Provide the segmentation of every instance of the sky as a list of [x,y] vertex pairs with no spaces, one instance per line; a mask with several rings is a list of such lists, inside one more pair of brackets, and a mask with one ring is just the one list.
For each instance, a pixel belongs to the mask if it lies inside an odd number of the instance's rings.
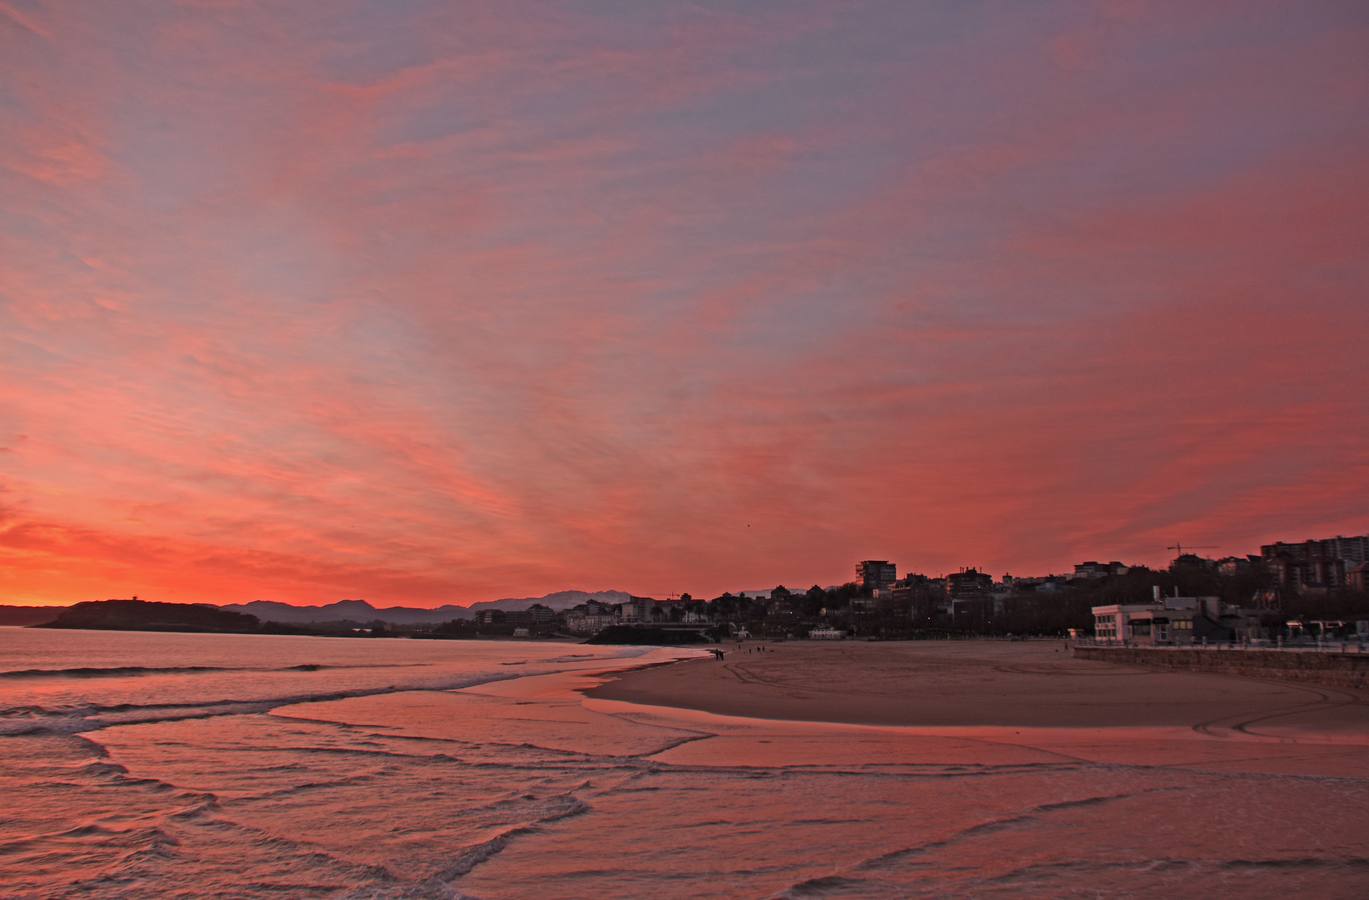
[[330,602],[344,597],[423,607],[576,588],[668,595],[848,581],[859,558],[892,558],[902,571],[1045,574],[1091,558],[1163,565],[1177,540],[1211,554],[1258,552],[1259,542],[1369,532],[1369,5],[1361,2],[638,2],[0,2],[0,602],[45,604],[136,595],[156,600]]

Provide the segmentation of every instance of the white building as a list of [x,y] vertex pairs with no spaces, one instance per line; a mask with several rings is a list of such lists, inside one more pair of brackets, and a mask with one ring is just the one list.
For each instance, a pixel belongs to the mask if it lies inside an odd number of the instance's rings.
[[595,635],[604,629],[618,623],[618,606],[606,604],[591,600],[573,607],[565,613],[565,629],[573,634]]
[[653,614],[656,604],[655,599],[644,597],[632,597],[630,600],[619,605],[621,620],[625,623],[636,623],[647,624],[653,620]]
[[1194,610],[1174,608],[1149,604],[1116,604],[1093,607],[1095,638],[1102,641],[1127,643],[1162,644],[1192,643]]
[[1102,641],[1148,645],[1185,645],[1206,639],[1227,640],[1244,629],[1248,615],[1243,611],[1223,604],[1219,597],[1161,597],[1157,587],[1154,601],[1142,604],[1113,604],[1092,607],[1095,639]]

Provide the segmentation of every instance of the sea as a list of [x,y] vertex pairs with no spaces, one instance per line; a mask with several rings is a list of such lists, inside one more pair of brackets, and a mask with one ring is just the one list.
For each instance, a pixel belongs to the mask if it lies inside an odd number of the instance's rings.
[[1056,742],[986,740],[983,734],[741,719],[587,698],[582,691],[626,669],[669,663],[700,651],[568,644],[0,629],[0,895],[7,897],[534,897],[539,898],[1027,896],[1369,896],[1369,792],[1362,747],[1349,747],[1310,766],[1251,745],[1215,758],[1192,741],[1138,761],[1125,734],[1081,732]]

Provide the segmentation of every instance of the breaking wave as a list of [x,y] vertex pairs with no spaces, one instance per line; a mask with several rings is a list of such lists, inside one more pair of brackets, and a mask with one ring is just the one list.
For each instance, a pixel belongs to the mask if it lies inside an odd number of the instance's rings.
[[86,667],[59,669],[26,669],[0,672],[0,680],[19,680],[53,678],[80,678],[128,677],[167,674],[195,674],[245,670],[228,667],[206,666],[176,666],[164,667],[121,666],[108,668]]
[[32,669],[0,671],[0,680],[118,678],[163,675],[175,675],[238,672],[312,672],[343,669],[404,668],[425,666],[425,663],[401,664],[375,664],[337,665],[307,663],[275,668],[216,666],[163,666],[159,667],[139,666],[83,667],[52,669]]
[[180,703],[112,704],[107,705],[91,704],[67,707],[22,706],[0,709],[0,737],[51,734],[76,734],[113,726],[207,718],[220,716],[264,713],[284,706],[349,699],[415,690],[455,690],[517,678],[517,674],[498,673],[479,675],[445,681],[439,684],[400,685],[316,693],[290,694],[262,698],[193,700]]

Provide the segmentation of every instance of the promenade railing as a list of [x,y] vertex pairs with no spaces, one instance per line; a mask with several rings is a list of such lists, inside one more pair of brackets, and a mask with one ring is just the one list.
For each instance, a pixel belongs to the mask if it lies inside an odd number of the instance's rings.
[[1369,641],[1357,638],[1316,640],[1312,639],[1271,640],[1265,639],[1231,642],[1219,642],[1215,641],[1180,644],[1142,642],[1144,641],[1089,638],[1076,638],[1071,641],[1072,646],[1108,649],[1202,650],[1207,651],[1263,651],[1362,654],[1369,654]]

